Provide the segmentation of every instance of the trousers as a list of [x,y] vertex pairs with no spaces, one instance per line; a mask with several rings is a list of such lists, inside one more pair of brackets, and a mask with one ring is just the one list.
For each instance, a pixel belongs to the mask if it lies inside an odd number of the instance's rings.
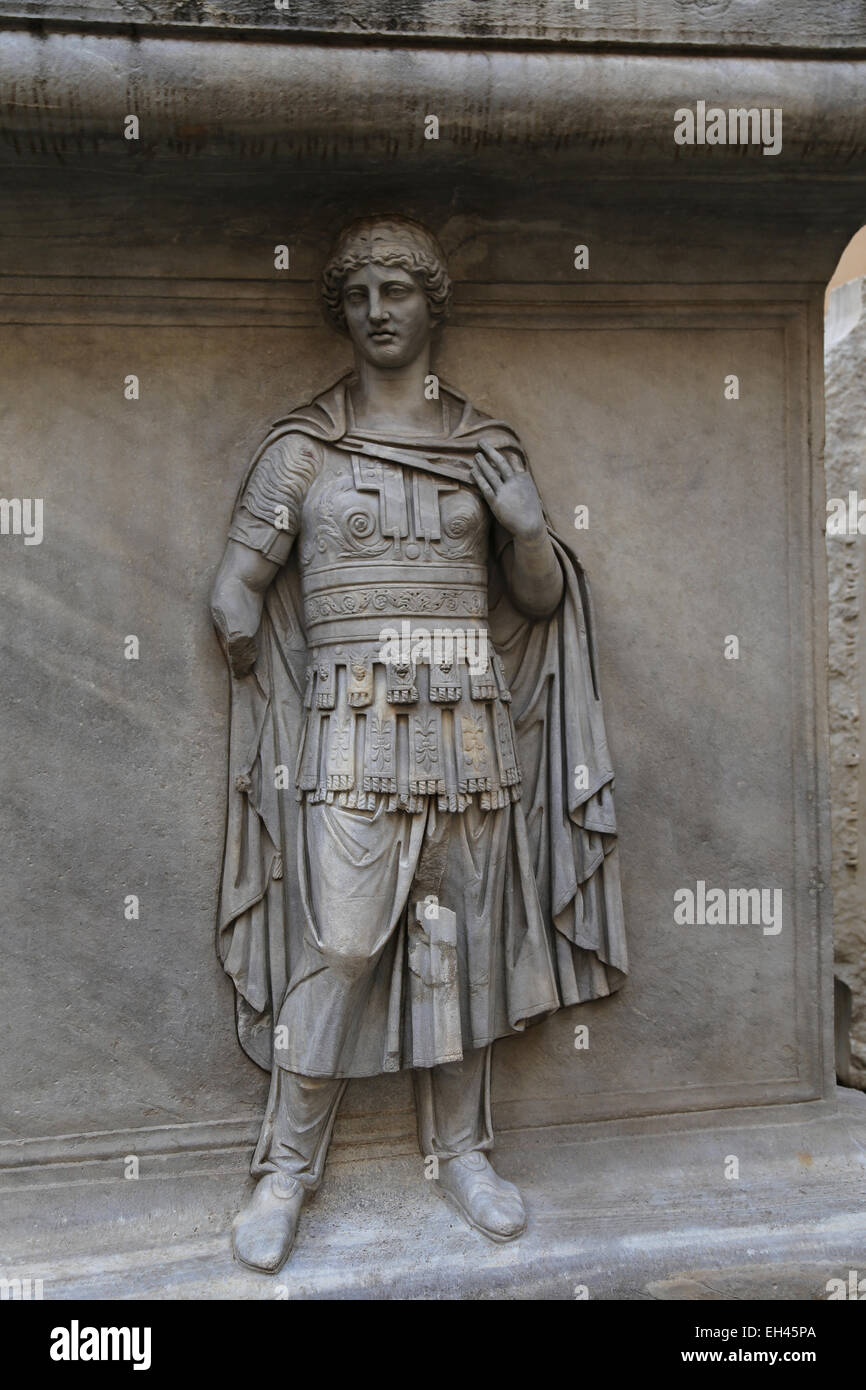
[[[341,1099],[349,1082],[344,1078],[308,1077],[274,1066],[265,1120],[251,1171],[258,1177],[272,1171],[293,1178],[312,1192],[321,1184],[326,1156]],[[469,1052],[459,1061],[413,1071],[419,1149],[423,1156],[447,1159],[473,1151],[486,1151],[494,1146],[490,1102],[491,1046]]]
[[406,1066],[413,1073],[419,1146],[424,1157],[447,1159],[493,1147],[490,1090],[492,1039],[509,1030],[508,1013],[520,1020],[556,1005],[555,985],[534,885],[520,892],[521,876],[509,870],[508,847],[515,825],[512,805],[486,813],[471,805],[461,815],[441,814],[430,804],[413,816],[314,804],[303,807],[298,849],[306,916],[304,949],[290,979],[278,1019],[270,1093],[252,1170],[256,1176],[277,1172],[313,1190],[319,1186],[339,1106],[350,1077],[378,1074]]

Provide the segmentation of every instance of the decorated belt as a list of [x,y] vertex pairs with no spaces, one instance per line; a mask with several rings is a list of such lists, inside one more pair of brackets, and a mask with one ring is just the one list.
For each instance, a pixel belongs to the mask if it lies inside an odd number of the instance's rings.
[[375,641],[386,628],[405,621],[423,626],[467,623],[474,627],[486,621],[488,600],[486,569],[477,565],[461,567],[458,583],[455,570],[442,566],[443,573],[434,575],[425,567],[423,578],[412,583],[405,575],[388,579],[373,575],[365,582],[338,570],[331,570],[325,575],[307,577],[303,587],[304,621],[309,643],[315,644],[345,641]]

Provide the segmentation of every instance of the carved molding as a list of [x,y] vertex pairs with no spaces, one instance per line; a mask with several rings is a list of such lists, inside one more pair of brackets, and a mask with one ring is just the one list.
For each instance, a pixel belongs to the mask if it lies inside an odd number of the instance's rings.
[[[0,324],[111,326],[324,328],[316,282],[309,280],[172,279],[0,275]],[[743,324],[744,315],[759,317],[761,328],[802,315],[804,303],[823,289],[823,283],[714,285],[577,285],[537,282],[490,285],[464,282],[455,286],[454,312],[448,326],[535,329],[575,328],[725,326]]]

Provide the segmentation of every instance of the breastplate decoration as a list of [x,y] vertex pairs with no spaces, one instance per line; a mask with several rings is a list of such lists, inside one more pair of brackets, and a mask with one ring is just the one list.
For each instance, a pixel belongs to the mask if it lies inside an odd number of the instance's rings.
[[300,535],[304,620],[311,657],[305,695],[307,718],[298,758],[296,781],[299,796],[370,809],[385,795],[388,810],[418,811],[434,795],[441,810],[462,811],[476,796],[482,809],[494,809],[520,797],[520,778],[507,690],[501,665],[487,634],[489,520],[484,504],[472,488],[387,461],[329,450],[323,469],[304,502]]

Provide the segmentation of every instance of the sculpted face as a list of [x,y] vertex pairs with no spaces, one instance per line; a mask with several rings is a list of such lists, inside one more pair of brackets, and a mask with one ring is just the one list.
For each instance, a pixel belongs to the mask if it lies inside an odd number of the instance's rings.
[[371,263],[358,270],[350,272],[343,287],[343,305],[349,333],[357,352],[374,366],[382,368],[400,368],[414,361],[429,339],[431,328],[430,310],[426,294],[410,273],[398,267],[387,267]]

